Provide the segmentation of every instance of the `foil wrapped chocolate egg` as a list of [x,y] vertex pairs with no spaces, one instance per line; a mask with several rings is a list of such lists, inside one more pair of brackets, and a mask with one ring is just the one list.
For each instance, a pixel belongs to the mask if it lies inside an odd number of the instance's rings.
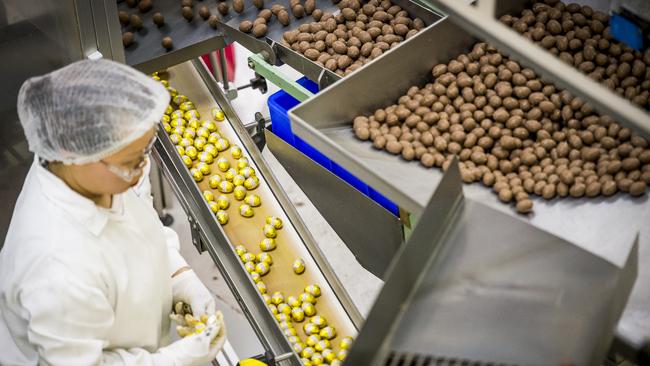
[[193,164],[193,160],[188,156],[187,155],[183,155],[182,157],[181,155],[181,159],[186,167],[191,168]]
[[203,176],[202,172],[198,169],[197,168],[193,168],[189,170],[193,178],[196,182],[199,182],[203,180]]
[[249,190],[253,190],[257,188],[259,185],[259,180],[256,176],[252,176],[252,177],[247,178],[244,183],[244,187]]
[[245,262],[244,265],[244,267],[248,273],[252,273],[255,272],[255,263],[253,262]]
[[215,146],[213,144],[207,143],[204,147],[203,151],[208,153],[212,155],[213,159],[218,156],[219,153]]
[[279,323],[279,327],[283,330],[287,329],[294,328],[294,327],[291,322],[284,321]]
[[242,156],[242,150],[239,146],[235,145],[233,145],[230,149],[231,156],[235,159],[240,159]]
[[267,216],[265,222],[266,220],[266,224],[272,225],[274,228],[278,230],[282,228],[283,227],[283,223],[281,219],[277,217],[271,216]]
[[315,352],[310,359],[312,365],[321,365],[324,363],[324,359],[321,353]]
[[165,87],[168,88],[169,86],[169,82],[166,80],[160,80],[161,84]]
[[170,105],[168,105],[165,110],[165,112],[164,110],[165,115],[170,115],[174,110],[172,106]]
[[290,328],[283,330],[283,332],[286,337],[295,336],[297,335],[297,332],[295,328]]
[[298,307],[300,307],[302,303],[297,297],[293,296],[289,296],[288,298],[287,296],[286,303],[289,305],[293,308]]
[[210,174],[211,170],[210,166],[208,163],[204,162],[201,162],[196,165],[196,168],[200,170],[204,176],[206,176]]
[[256,259],[256,257],[253,253],[247,252],[240,256],[240,258],[244,263],[248,262],[252,262],[254,263]]
[[220,192],[225,193],[230,193],[233,191],[234,187],[234,186],[231,182],[227,181],[222,181],[218,184],[217,188]]
[[224,195],[220,195],[217,199],[216,201],[220,208],[223,210],[227,209],[230,205],[230,201],[229,198]]
[[169,124],[171,120],[171,119],[169,115],[163,114],[163,115],[160,120],[161,123],[166,124],[164,123]]
[[277,305],[278,309],[279,312],[290,316],[292,308],[289,306],[285,303],[281,303]]
[[233,193],[235,198],[236,199],[240,201],[244,199],[245,198],[247,193],[246,189],[242,186],[235,186]]
[[182,146],[186,148],[189,147],[193,147],[194,140],[191,138],[183,137],[179,143]]
[[181,136],[175,132],[170,135],[170,139],[172,143],[181,147],[184,147],[179,145],[181,140],[182,140],[182,136]]
[[212,191],[208,190],[204,190],[206,191],[203,191],[203,195],[205,200],[209,202],[214,201],[215,199],[215,197]]
[[163,128],[164,131],[169,134],[172,132],[172,127],[169,123],[165,122],[162,122]]
[[293,345],[293,344],[300,343],[300,338],[297,336],[291,336],[286,339],[290,342],[289,343]]
[[185,148],[181,146],[175,146],[177,153],[181,156],[185,155]]
[[256,266],[255,271],[261,275],[262,276],[266,275],[269,271],[270,270],[270,266],[266,263],[262,262],[263,263],[257,263]]
[[284,295],[280,292],[274,292],[271,296],[271,303],[278,305],[282,303],[284,303]]
[[341,360],[337,359],[334,360],[330,362],[330,366],[342,366],[343,364]]
[[[272,304],[269,304],[267,305],[270,310],[271,311],[273,315],[277,315],[279,313],[277,309],[276,305]],[[256,283],[258,283],[257,281]]]
[[218,128],[216,123],[213,121],[206,120],[202,122],[202,127],[206,128],[208,131],[213,132],[217,131]]
[[293,344],[293,346],[292,347],[295,352],[299,354],[303,351],[306,346],[304,343],[300,342]]
[[233,182],[236,186],[243,186],[244,183],[246,178],[241,175],[238,174],[234,176],[232,180]]
[[193,146],[186,146],[185,148],[185,152],[187,156],[189,156],[192,160],[196,160],[198,156],[198,150]]
[[315,351],[312,347],[307,347],[300,353],[301,357],[309,359],[314,355]]
[[172,126],[173,128],[172,133],[175,134],[176,134],[182,137],[183,133],[184,135],[185,127],[183,126]]
[[178,94],[178,90],[170,86],[166,88],[168,92],[172,98],[176,97]]
[[218,204],[216,202],[210,201],[208,203],[212,212],[215,214],[220,211]]
[[317,315],[310,318],[310,322],[320,327],[318,328],[323,328],[327,326],[327,321],[323,316]]
[[[259,207],[261,204],[261,199],[258,195],[254,194],[249,194],[245,197],[244,202],[245,202],[252,207]],[[275,227],[274,229],[271,225],[270,228],[273,229],[269,231],[270,235],[272,233],[276,235],[274,236],[269,236],[265,233],[267,233],[267,229],[265,228],[264,230],[265,236],[269,237],[273,237],[278,236],[275,232]],[[267,226],[269,225],[265,225],[265,227]]]
[[301,358],[301,362],[303,366],[313,366],[310,360],[306,358]]
[[338,360],[343,361],[347,358],[348,352],[348,350],[342,349],[337,354],[337,356]]
[[265,238],[260,242],[260,246],[261,250],[266,251],[271,251],[275,249],[276,249],[276,243],[274,239],[272,238]]
[[319,297],[321,294],[321,290],[319,286],[315,284],[311,285],[308,285],[304,290],[305,292],[310,294],[314,296],[315,297]]
[[239,174],[245,177],[246,178],[248,178],[252,176],[255,176],[255,171],[253,167],[248,166],[239,170]]
[[305,303],[316,304],[316,299],[312,294],[308,293],[305,292],[305,293],[300,294],[299,297],[300,300],[303,304],[304,305]]
[[265,294],[267,291],[266,285],[261,281],[257,283],[256,282],[256,286],[258,290],[261,294]]
[[335,328],[330,326],[326,326],[325,328],[321,329],[320,330],[319,334],[321,337],[321,338],[330,340],[336,337],[336,332]]
[[343,338],[342,338],[339,345],[341,349],[349,350],[351,347],[354,341],[353,337],[347,336]]
[[273,260],[271,255],[270,253],[262,252],[264,253],[260,253],[256,256],[256,260],[261,263],[268,263],[266,264],[271,265],[273,264]]
[[242,245],[238,245],[235,247],[235,251],[238,256],[242,256],[244,254],[248,252],[246,248]]
[[316,351],[321,352],[322,352],[327,349],[331,348],[331,346],[330,341],[325,339],[325,340],[322,339],[316,343],[314,347]]
[[199,136],[204,138],[207,140],[209,137],[211,133],[207,128],[203,127],[199,127],[197,130],[197,136]]
[[[243,204],[239,206],[239,212],[241,216],[248,218],[252,217],[254,214],[253,208],[246,204]],[[233,183],[228,182],[231,184]]]
[[217,158],[216,164],[219,170],[220,170],[223,172],[227,172],[230,167],[230,163],[227,158],[223,157],[222,157],[218,159]]
[[211,111],[212,118],[216,121],[222,121],[225,119],[225,115],[223,111],[221,109],[217,108],[212,108]]
[[223,138],[218,139],[214,144],[217,149],[221,152],[226,150],[229,148],[230,144],[230,142],[226,139],[222,137]]
[[262,296],[266,304],[269,305],[271,304],[271,297],[267,294],[263,294],[263,296]]
[[184,103],[179,104],[179,110],[183,112],[186,112],[190,110],[196,109],[196,108],[193,102],[189,101],[182,102]]
[[318,334],[310,334],[306,339],[306,344],[311,347],[315,347],[316,344],[322,340]]
[[291,314],[292,320],[296,322],[300,322],[304,321],[305,317],[304,311],[300,308],[292,308],[291,310]]
[[222,177],[220,175],[216,174],[211,176],[210,177],[208,181],[209,186],[214,189],[217,189],[219,185],[222,181]]
[[276,320],[279,322],[287,321],[291,321],[290,316],[284,313],[279,312],[276,316]]
[[227,180],[232,182],[237,174],[237,173],[236,169],[232,168],[231,168],[226,171],[223,177]]
[[[200,137],[195,138],[194,141],[194,147],[196,147],[198,151],[203,151],[205,146],[207,145],[207,141],[205,138],[198,136]],[[212,162],[213,157],[210,153],[209,155]]]
[[170,119],[172,120],[179,119],[183,119],[184,111],[180,110],[174,110],[170,115]]
[[323,350],[322,349],[321,353],[324,359],[324,361],[330,364],[335,360],[337,360],[337,356],[335,352],[332,350],[328,348]]
[[[200,125],[200,121],[194,117],[187,122],[187,127],[194,129],[195,131],[199,129],[201,127]],[[208,136],[201,136],[207,139]]]
[[261,281],[261,275],[259,273],[255,272],[254,272],[250,274],[252,279],[254,283],[259,283],[257,282]]
[[236,165],[238,170],[241,170],[249,166],[249,162],[248,158],[244,157],[242,157],[237,160],[237,164]]
[[303,330],[307,335],[318,334],[323,338],[323,336],[319,334],[320,328],[314,324],[310,323],[306,323],[303,327]]
[[219,210],[216,214],[217,219],[220,224],[223,225],[227,224],[229,220],[229,216],[227,212],[222,210]]
[[193,128],[189,127],[186,127],[183,136],[184,138],[193,139],[197,138],[196,137],[196,132]]
[[187,111],[184,113],[184,118],[187,120],[194,118],[200,119],[200,114],[196,109],[192,109]]
[[179,94],[171,100],[175,103],[174,104],[181,106],[180,105],[183,103],[188,101],[189,100],[186,95]]
[[292,266],[294,273],[299,274],[300,274],[304,273],[305,269],[305,264],[303,260],[301,259],[297,259],[293,262]]
[[212,132],[208,137],[208,142],[212,144],[215,144],[221,137],[221,135],[220,134],[216,132]]

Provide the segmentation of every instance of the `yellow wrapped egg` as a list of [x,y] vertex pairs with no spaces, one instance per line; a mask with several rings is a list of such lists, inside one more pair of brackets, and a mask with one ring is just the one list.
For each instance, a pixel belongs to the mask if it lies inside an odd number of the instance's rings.
[[157,81],[161,81],[160,77],[156,74],[158,73],[155,73],[151,75],[151,77],[152,79]]
[[276,320],[279,322],[288,321],[290,321],[290,316],[284,313],[279,312],[276,316]]
[[230,164],[227,158],[222,157],[218,159],[217,159],[216,163],[219,170],[220,170],[223,172],[227,172],[230,167]]
[[[277,307],[276,306],[272,304],[268,304],[268,308],[269,308],[273,315],[277,315],[278,313]],[[257,281],[256,283],[258,283]],[[258,275],[259,277],[259,274]]]
[[321,365],[324,363],[324,359],[322,355],[319,353],[314,353],[310,359],[312,365]]
[[175,104],[180,106],[183,103],[188,101],[188,99],[185,95],[179,94],[177,96],[173,98],[173,101]]
[[315,307],[313,303],[306,302],[303,302],[301,306],[306,316],[314,316],[317,312]]
[[267,291],[266,285],[261,281],[257,283],[256,282],[256,286],[258,290],[261,294],[265,294]]
[[221,135],[220,134],[216,132],[211,132],[208,138],[208,142],[212,144],[215,144],[221,137]]
[[245,268],[248,273],[252,273],[255,272],[255,263],[253,262],[245,262],[244,265]]
[[217,131],[218,128],[216,123],[212,121],[205,120],[202,124],[202,127],[206,128],[208,131],[213,132]]
[[231,156],[235,159],[240,159],[242,156],[242,150],[239,146],[235,145],[233,145],[230,149]]
[[291,345],[292,343],[292,345],[300,342],[300,338],[296,336],[291,336],[286,339],[288,340]]
[[315,351],[312,347],[306,347],[301,353],[301,357],[309,359],[314,355]]
[[239,174],[245,177],[246,178],[248,178],[252,176],[255,176],[255,172],[254,168],[248,166],[241,169],[239,170]]
[[347,336],[340,340],[340,348],[342,349],[349,350],[351,347],[354,341],[353,337]]
[[306,303],[316,304],[316,299],[312,294],[308,293],[305,292],[298,296],[300,300],[303,304]]
[[276,243],[274,239],[272,238],[265,238],[260,242],[260,246],[261,250],[266,251],[271,251],[275,249],[276,249]]
[[283,227],[283,223],[281,219],[277,217],[271,216],[267,216],[265,222],[266,220],[266,224],[271,225],[276,229],[278,230],[282,228]]
[[293,308],[298,307],[300,307],[302,303],[301,302],[297,297],[293,296],[289,296],[288,298],[287,296],[286,303],[289,305]]
[[[191,118],[187,123],[187,127],[194,129],[195,131],[199,129],[201,127],[200,124],[199,120],[195,118]],[[207,140],[207,136],[202,136],[205,137]]]
[[277,305],[278,309],[279,312],[288,315],[290,315],[292,310],[290,306],[289,306],[285,303],[281,303]]
[[252,217],[254,215],[254,211],[253,210],[250,206],[246,204],[243,204],[239,206],[239,212],[241,216],[248,218]]
[[177,130],[178,127],[182,128],[182,136],[187,130],[187,121],[186,121],[182,118],[172,118],[169,123],[177,134],[181,130]]
[[184,139],[183,137],[179,143],[182,146],[186,148],[189,147],[193,146],[194,140],[190,138],[184,137]]
[[265,264],[271,265],[273,264],[273,260],[271,255],[269,253],[263,252],[264,253],[260,253],[256,256],[256,260],[261,263],[267,263]]
[[224,138],[219,138],[214,144],[217,149],[221,152],[226,150],[229,148],[230,144],[228,140]]
[[312,334],[308,336],[306,340],[306,344],[311,347],[315,347],[316,344],[322,340],[318,334]]
[[222,181],[218,184],[217,189],[222,193],[230,193],[233,191],[234,187],[234,185],[230,182],[226,181]]
[[[197,137],[194,141],[194,147],[195,147],[200,151],[202,151],[207,144],[207,142],[205,138],[201,137]],[[210,158],[214,158],[213,157],[210,153]]]
[[254,254],[249,252],[246,252],[240,256],[240,258],[244,263],[249,262],[255,262],[256,258]]
[[204,151],[200,153],[198,157],[199,161],[209,164],[210,164],[214,161],[214,157],[208,152],[207,152]]
[[230,205],[230,203],[229,198],[223,195],[218,196],[216,202],[218,204],[220,208],[224,210],[228,208]]
[[255,272],[254,272],[250,274],[252,279],[254,283],[259,283],[257,282],[261,281],[261,275],[259,273]]
[[221,109],[217,108],[212,108],[211,111],[212,118],[217,121],[222,121],[225,119],[225,115],[223,111]]
[[182,137],[183,133],[184,135],[185,127],[181,126],[171,126],[173,127],[172,132],[174,134],[176,134]]
[[277,233],[274,227],[270,225],[266,224],[263,228],[263,234],[268,238],[275,238],[277,237]]
[[305,269],[305,264],[303,260],[301,259],[295,259],[292,266],[294,273],[299,274],[300,274],[304,273]]
[[188,156],[187,155],[183,155],[181,158],[183,162],[186,167],[191,168],[193,164],[193,163],[192,159]]
[[315,324],[320,327],[318,328],[324,328],[326,325],[327,327],[327,322],[325,318],[323,316],[317,315],[315,316],[313,316],[310,320],[311,323]]
[[348,351],[343,349],[338,352],[337,357],[340,361],[344,361],[346,358],[348,354]]
[[330,364],[335,360],[337,360],[337,356],[335,352],[328,348],[321,350],[321,353],[324,359],[324,361]]
[[323,338],[322,334],[319,334],[320,328],[314,324],[310,323],[306,323],[303,327],[305,334],[310,335],[314,334],[318,334]]
[[249,161],[247,157],[241,157],[241,158],[237,160],[237,165],[236,163],[237,169],[241,170],[249,166]]
[[278,305],[284,302],[284,297],[282,293],[280,292],[274,292],[271,296],[271,303]]
[[190,101],[187,101],[180,104],[179,105],[179,109],[183,112],[189,111],[190,110],[195,109],[195,107],[194,103]]
[[289,329],[285,329],[283,332],[286,337],[295,336],[297,335],[297,332],[295,328],[287,328]]
[[319,334],[321,338],[330,340],[336,337],[336,332],[335,328],[330,326],[326,326],[325,328],[321,329]]
[[242,186],[235,186],[233,193],[235,198],[236,199],[240,201],[244,199],[245,198],[247,193],[246,189]]
[[212,191],[208,190],[204,190],[206,191],[203,191],[203,195],[205,199],[205,200],[209,202],[214,201],[215,197]]
[[163,125],[163,129],[166,133],[170,134],[172,131],[172,127],[169,123],[165,122],[163,122],[162,125]]
[[225,172],[224,177],[229,181],[233,181],[235,176],[238,174],[234,168],[230,168],[231,169],[227,169],[229,170]]
[[238,245],[235,247],[235,251],[237,255],[241,257],[243,254],[248,253],[247,249],[242,245]]
[[304,311],[300,308],[293,308],[291,311],[291,316],[293,321],[297,322],[301,322],[304,321],[305,317]]
[[198,169],[197,168],[193,168],[189,170],[193,178],[196,182],[199,182],[203,180],[203,176],[202,172]]
[[203,162],[199,162],[201,163],[197,164],[196,168],[200,170],[204,176],[207,176],[211,171],[210,167],[207,163]]
[[337,359],[334,360],[330,362],[330,366],[342,366],[343,364],[341,360]]
[[196,137],[196,131],[193,129],[189,127],[187,127],[184,132],[183,136],[184,138],[193,139]]
[[215,146],[213,144],[209,144],[209,143],[204,146],[203,151],[208,153],[212,155],[213,158],[217,157],[219,153]]
[[238,174],[234,176],[232,180],[235,185],[244,187],[243,186],[244,183],[246,178],[241,175]]
[[196,160],[198,156],[198,150],[193,146],[187,146],[186,148],[185,146],[185,151],[186,155],[190,157],[192,160]]
[[219,208],[216,202],[210,201],[208,203],[212,212],[216,214],[218,211],[219,213]]
[[169,104],[166,108],[164,113],[167,115],[170,115],[173,111],[173,107],[170,105]]
[[219,210],[216,214],[217,220],[221,225],[225,225],[229,220],[229,216],[227,212],[222,210]]
[[294,327],[291,322],[285,321],[281,322],[279,322],[279,326],[282,330],[294,328]]
[[252,176],[252,177],[247,178],[244,183],[244,187],[248,189],[248,190],[252,190],[256,189],[259,185],[259,180],[256,176]]
[[271,297],[267,294],[263,294],[263,298],[266,304],[271,304]]
[[327,349],[331,348],[331,345],[329,340],[321,340],[317,342],[314,347],[318,352],[322,352]]
[[199,136],[204,138],[207,140],[209,137],[211,133],[207,128],[201,127],[197,129],[197,136]]
[[[174,88],[172,87],[168,87],[167,90],[171,97],[173,98],[177,96],[178,95],[178,91]],[[170,105],[169,107],[171,107]]]
[[261,263],[257,263],[256,266],[255,271],[261,275],[262,276],[266,275],[269,272],[270,268],[268,264],[263,262]]
[[188,120],[192,118],[200,119],[200,114],[197,110],[193,109],[191,110],[189,110],[184,113],[184,117],[187,121]]
[[160,80],[161,84],[167,88],[169,87],[169,82],[166,80]]
[[184,147],[179,145],[179,144],[182,139],[182,138],[179,134],[175,133],[173,133],[170,135],[170,139],[173,144],[178,145],[181,147]]
[[301,358],[301,362],[303,366],[313,366],[310,360],[305,358]]
[[[253,207],[259,207],[261,204],[261,199],[258,195],[254,194],[250,194],[245,197],[244,202]],[[264,232],[266,237],[276,237],[277,235],[275,231],[275,228],[271,226],[270,225],[265,225]],[[267,226],[271,229],[268,230],[269,235],[267,235]],[[274,235],[272,236],[268,236],[272,234]]]
[[214,189],[217,189],[222,180],[221,176],[217,174],[215,174],[210,177],[208,181],[209,186]]
[[170,115],[170,117],[172,120],[177,119],[183,119],[183,117],[184,111],[180,110],[174,110]]
[[292,346],[294,351],[299,354],[303,351],[306,346],[306,345],[300,342],[293,344],[293,346]]
[[178,153],[178,154],[182,156],[185,155],[185,148],[181,146],[175,146],[176,150]]
[[305,287],[304,291],[314,296],[315,297],[319,297],[321,294],[321,290],[319,286],[315,284]]

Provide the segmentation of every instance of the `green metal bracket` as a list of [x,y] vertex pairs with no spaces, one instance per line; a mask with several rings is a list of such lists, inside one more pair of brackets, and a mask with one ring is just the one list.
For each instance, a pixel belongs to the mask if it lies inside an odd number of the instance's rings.
[[262,76],[288,93],[301,102],[302,102],[310,98],[313,94],[308,90],[289,78],[281,72],[274,66],[268,63],[261,54],[255,54],[248,57],[248,66],[258,74]]

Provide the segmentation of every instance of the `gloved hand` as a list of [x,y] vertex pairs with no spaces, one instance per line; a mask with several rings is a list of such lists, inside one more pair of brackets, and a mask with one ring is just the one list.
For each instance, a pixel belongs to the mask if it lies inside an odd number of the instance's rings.
[[165,347],[160,348],[158,352],[173,362],[174,365],[181,366],[197,366],[207,364],[214,360],[226,341],[226,331],[221,312],[219,312],[209,318],[206,328],[202,332],[185,337]]
[[173,302],[183,301],[191,306],[194,317],[198,318],[202,315],[210,316],[215,314],[216,310],[216,304],[213,296],[200,280],[193,270],[189,270],[179,274],[172,279],[172,290]]

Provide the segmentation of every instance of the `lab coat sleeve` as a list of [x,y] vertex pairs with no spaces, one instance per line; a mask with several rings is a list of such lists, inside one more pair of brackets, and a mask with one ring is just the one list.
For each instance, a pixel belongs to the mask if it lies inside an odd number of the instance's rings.
[[40,267],[37,275],[32,275],[20,295],[21,304],[28,317],[28,336],[30,343],[35,346],[39,354],[39,365],[122,365],[171,366],[174,362],[160,353],[153,353],[141,348],[106,350],[108,334],[114,320],[114,313],[109,299],[92,275],[82,277],[68,269],[67,265],[50,259],[47,264]]
[[[180,243],[178,235],[173,229],[163,226],[163,230],[167,245],[170,267],[170,276],[176,272],[179,269],[188,265],[184,258],[180,255]],[[153,206],[153,200],[151,192],[151,183],[149,178],[152,163],[150,157],[145,167],[143,173],[143,177],[139,183],[133,188],[137,195],[141,198],[148,201]]]

